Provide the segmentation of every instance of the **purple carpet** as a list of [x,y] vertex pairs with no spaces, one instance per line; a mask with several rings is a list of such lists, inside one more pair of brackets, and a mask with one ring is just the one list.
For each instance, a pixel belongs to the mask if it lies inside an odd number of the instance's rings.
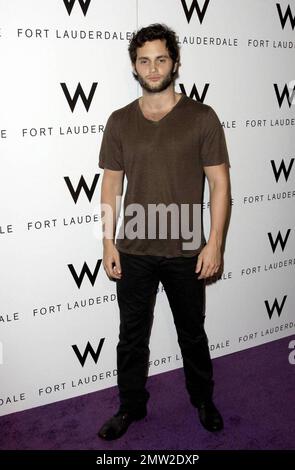
[[0,449],[13,450],[46,450],[100,450],[222,450],[286,450],[295,448],[295,435],[294,431],[295,415],[294,397],[295,385],[295,365],[291,365],[288,360],[289,351],[288,346],[293,337],[289,337],[214,360],[215,382],[215,402],[224,416],[225,429],[217,434],[206,432],[199,423],[196,411],[190,404],[184,385],[183,373],[181,369],[148,378],[148,386],[151,396],[148,407],[148,416],[143,420],[132,424],[127,432],[120,440],[105,443],[96,436],[97,431],[101,424],[117,410],[117,392],[115,387],[64,401],[5,416],[0,418],[1,433],[0,442]]

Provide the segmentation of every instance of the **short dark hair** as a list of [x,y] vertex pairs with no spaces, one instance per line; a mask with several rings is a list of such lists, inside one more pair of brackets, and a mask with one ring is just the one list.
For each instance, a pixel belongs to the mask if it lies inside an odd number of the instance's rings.
[[164,24],[156,23],[142,28],[135,33],[130,41],[128,49],[131,61],[133,64],[136,62],[137,54],[137,49],[143,46],[146,41],[151,41],[159,39],[162,40],[166,40],[166,46],[169,52],[170,57],[173,61],[173,65],[179,61],[179,47],[177,41],[176,33],[171,29]]

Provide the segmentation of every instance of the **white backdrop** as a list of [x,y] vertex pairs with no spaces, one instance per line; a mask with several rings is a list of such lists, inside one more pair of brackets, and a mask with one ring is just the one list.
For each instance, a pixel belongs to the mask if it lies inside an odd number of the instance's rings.
[[[116,349],[119,322],[115,283],[108,280],[101,265],[102,246],[98,236],[101,171],[98,167],[98,155],[104,126],[110,113],[140,96],[140,89],[132,77],[127,48],[132,31],[154,22],[163,22],[177,31],[181,47],[181,68],[175,89],[213,106],[224,126],[231,163],[232,214],[226,247],[223,277],[207,287],[206,303],[207,307],[206,324],[212,357],[224,355],[294,334],[295,198],[294,131],[294,50],[295,2],[266,0],[137,0],[11,0],[0,0],[1,87],[0,152],[1,165],[0,180],[1,303],[0,308],[0,411],[2,415],[110,387],[116,383]],[[151,341],[150,375],[181,367],[182,363],[167,298],[160,284]],[[204,205],[205,234],[209,232],[208,186],[206,186]]]

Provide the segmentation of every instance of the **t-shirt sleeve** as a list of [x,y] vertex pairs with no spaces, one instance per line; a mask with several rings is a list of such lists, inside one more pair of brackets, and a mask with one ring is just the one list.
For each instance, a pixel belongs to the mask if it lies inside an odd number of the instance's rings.
[[223,128],[219,119],[215,111],[209,105],[209,109],[207,115],[204,120],[203,134],[202,138],[201,147],[201,158],[203,166],[211,166],[226,163],[230,166],[229,158],[227,148],[224,132]]
[[105,127],[100,150],[99,157],[99,167],[117,171],[124,170],[122,149],[119,135],[118,120],[114,116],[113,112],[108,119]]

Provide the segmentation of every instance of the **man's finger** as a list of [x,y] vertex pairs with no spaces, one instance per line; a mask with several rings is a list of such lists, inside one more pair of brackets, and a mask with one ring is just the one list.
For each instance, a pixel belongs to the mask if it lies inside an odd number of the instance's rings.
[[207,277],[207,273],[209,272],[209,265],[204,263],[203,262],[203,267],[199,277],[197,278],[200,279]]
[[116,256],[115,259],[115,266],[117,273],[121,274],[122,270],[121,272],[121,267],[120,260],[119,256]]
[[203,261],[202,258],[199,257],[197,263],[195,271],[197,274],[201,269]]
[[117,278],[115,279],[120,279],[121,277],[121,273],[118,272],[118,270],[116,266],[114,266],[113,269],[113,277]]
[[112,262],[108,262],[107,264],[106,262],[106,272],[109,278],[112,279],[114,276]]

